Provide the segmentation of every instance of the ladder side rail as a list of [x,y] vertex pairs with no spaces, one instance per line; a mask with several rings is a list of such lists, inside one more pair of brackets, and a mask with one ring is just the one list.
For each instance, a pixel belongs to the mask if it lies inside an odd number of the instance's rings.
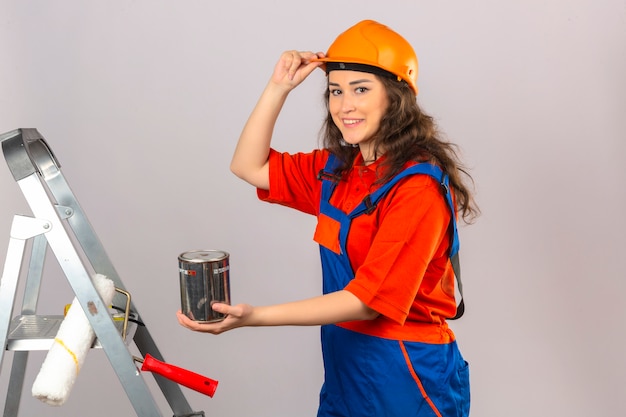
[[32,315],[36,313],[44,267],[48,246],[46,237],[42,234],[34,237],[31,251],[31,255],[28,272],[27,279],[25,286],[21,314],[24,315]]
[[15,351],[13,354],[13,358],[9,381],[10,382],[7,393],[3,415],[3,417],[14,417],[18,416],[19,407],[21,402],[22,390],[24,384],[25,370],[27,365],[28,355],[28,351]]
[[[31,249],[31,255],[26,283],[24,291],[21,314],[24,315],[30,315],[35,314],[38,301],[39,293],[47,249],[47,241],[44,235],[38,235],[34,237]],[[8,387],[3,417],[10,417],[17,416],[21,399],[29,353],[28,351],[14,351],[13,358],[9,381],[11,381]]]
[[[182,391],[180,385],[155,373],[153,373],[156,382],[168,403],[171,409],[174,413],[174,417],[179,416],[196,415]],[[165,361],[159,351],[155,343],[146,326],[138,326],[135,333],[134,340],[138,349],[144,357],[148,353],[156,359],[161,361]]]
[[27,240],[39,234],[46,232],[51,227],[47,221],[19,215],[15,215],[12,223],[8,248],[2,276],[0,280],[0,343],[2,347],[0,350],[0,367],[2,364],[3,354],[6,349],[10,324],[15,304],[18,282],[20,275],[26,247]]
[[[53,196],[58,204],[58,209],[65,212],[69,226],[74,236],[78,241],[84,253],[96,272],[106,276],[114,282],[116,287],[126,291],[126,289],[120,277],[91,224],[60,170],[56,170],[51,176],[50,172],[44,178],[50,192]],[[131,310],[137,312],[133,305],[131,300]]]
[[15,300],[15,296],[17,292],[17,285],[20,272],[20,267],[26,244],[25,240],[11,237],[7,251],[7,257],[5,263],[2,277],[0,280],[0,343],[2,347],[0,350],[0,366],[1,368],[4,353],[6,349],[9,333],[9,329],[12,317]]
[[[14,236],[18,231],[21,216],[15,216],[12,223],[10,239],[2,275],[0,279],[0,343],[2,348],[0,350],[0,369],[1,369],[9,335],[10,327],[17,290],[18,281],[21,271],[22,262],[26,248],[26,244],[27,238]],[[11,383],[7,390],[5,405],[4,417],[11,417],[17,414],[19,399],[17,404],[12,400]]]
[[141,374],[136,367],[133,359],[111,318],[108,309],[97,292],[82,260],[76,251],[64,225],[36,173],[17,181],[29,205],[35,216],[49,221],[51,225],[50,229],[46,234],[49,245],[56,257],[99,341],[126,392],[128,397],[138,416],[145,416],[149,417],[162,416]]

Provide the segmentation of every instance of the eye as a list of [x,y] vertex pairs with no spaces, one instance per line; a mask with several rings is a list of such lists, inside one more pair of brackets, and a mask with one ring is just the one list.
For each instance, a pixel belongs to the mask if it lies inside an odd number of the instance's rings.
[[331,95],[334,96],[338,96],[342,94],[342,91],[339,89],[331,89],[330,92]]
[[367,87],[357,87],[355,90],[356,93],[359,94],[366,93],[364,92],[368,91],[368,89]]

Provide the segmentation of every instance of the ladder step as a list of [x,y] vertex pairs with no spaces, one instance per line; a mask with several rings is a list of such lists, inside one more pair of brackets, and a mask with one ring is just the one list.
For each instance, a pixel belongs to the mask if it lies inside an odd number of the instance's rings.
[[[11,351],[24,351],[49,350],[54,339],[64,318],[64,315],[18,315],[12,319],[7,342],[6,350]],[[129,321],[125,340],[127,345],[134,336],[137,324],[135,322]],[[123,321],[114,316],[114,323],[121,335],[123,328]],[[94,343],[93,348],[102,348],[97,339]]]

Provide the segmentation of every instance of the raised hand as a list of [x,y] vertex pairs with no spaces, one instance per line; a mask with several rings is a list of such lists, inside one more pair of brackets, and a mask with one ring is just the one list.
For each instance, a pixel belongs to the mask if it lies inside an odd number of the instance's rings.
[[275,66],[271,79],[272,83],[283,86],[290,90],[294,88],[302,82],[314,69],[323,65],[323,62],[315,61],[315,59],[325,57],[321,52],[315,53],[308,51],[297,51],[293,50],[283,52]]

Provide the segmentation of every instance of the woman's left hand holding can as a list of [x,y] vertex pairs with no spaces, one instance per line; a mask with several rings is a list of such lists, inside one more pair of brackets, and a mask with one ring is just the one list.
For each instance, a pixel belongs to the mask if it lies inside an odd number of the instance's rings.
[[209,333],[217,335],[229,330],[249,325],[248,321],[254,310],[252,306],[247,304],[240,304],[233,306],[223,303],[214,303],[211,308],[215,311],[227,315],[224,319],[218,322],[203,323],[192,320],[188,317],[180,310],[176,313],[179,322],[182,326],[194,331]]

